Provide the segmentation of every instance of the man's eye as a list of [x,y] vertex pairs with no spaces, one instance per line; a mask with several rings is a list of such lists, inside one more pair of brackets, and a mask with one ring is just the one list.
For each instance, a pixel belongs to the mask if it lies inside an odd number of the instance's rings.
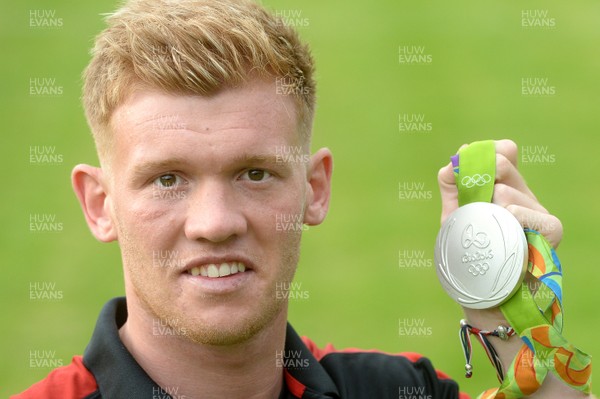
[[259,182],[257,181],[262,181],[266,179],[272,175],[268,172],[264,170],[260,169],[251,169],[247,171],[242,175],[242,179],[247,180],[254,181]]
[[178,176],[174,174],[166,174],[161,176],[154,180],[154,184],[157,185],[162,188],[173,188],[177,185],[181,184],[181,178]]

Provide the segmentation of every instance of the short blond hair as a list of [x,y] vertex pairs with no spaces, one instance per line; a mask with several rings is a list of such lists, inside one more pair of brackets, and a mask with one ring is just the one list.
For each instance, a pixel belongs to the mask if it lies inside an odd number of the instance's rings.
[[137,86],[154,88],[171,93],[209,96],[225,88],[242,84],[254,75],[275,77],[284,87],[284,93],[296,97],[302,133],[310,136],[315,106],[314,64],[308,46],[302,42],[294,29],[256,3],[250,0],[131,0],[106,18],[108,27],[97,36],[91,53],[92,58],[84,73],[83,104],[101,161],[110,142],[110,120],[113,112]]

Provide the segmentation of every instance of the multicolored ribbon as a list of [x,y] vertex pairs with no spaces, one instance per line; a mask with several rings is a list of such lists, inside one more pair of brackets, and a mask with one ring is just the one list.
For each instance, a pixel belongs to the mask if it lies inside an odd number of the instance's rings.
[[[500,387],[487,390],[477,398],[482,399],[508,399],[519,398],[532,394],[540,387],[548,373],[552,372],[561,380],[574,389],[589,394],[591,390],[591,357],[568,342],[562,335],[563,324],[562,289],[562,267],[555,251],[548,242],[539,232],[529,229],[525,229],[529,253],[528,272],[518,291],[507,301],[500,306],[505,318],[520,337],[524,344],[507,371]],[[459,195],[459,205],[477,201],[491,202],[495,178],[495,145],[493,141],[480,141],[463,148],[452,159]]]

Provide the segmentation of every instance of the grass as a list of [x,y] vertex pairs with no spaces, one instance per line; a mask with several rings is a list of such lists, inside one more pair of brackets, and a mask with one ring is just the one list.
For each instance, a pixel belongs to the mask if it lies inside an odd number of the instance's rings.
[[[600,277],[595,268],[596,233],[600,213],[595,172],[599,165],[595,150],[600,146],[598,105],[600,56],[598,52],[600,4],[590,1],[571,3],[534,1],[524,5],[484,2],[344,2],[304,1],[299,7],[283,0],[264,1],[274,10],[300,10],[309,23],[298,30],[311,43],[318,67],[319,101],[312,147],[330,146],[335,156],[335,170],[331,211],[324,225],[307,230],[296,280],[310,297],[290,302],[290,319],[298,331],[322,345],[331,341],[338,347],[376,348],[392,352],[417,351],[429,356],[437,367],[457,378],[463,390],[474,396],[497,381],[481,349],[476,347],[475,376],[470,380],[463,379],[463,361],[456,334],[461,311],[442,291],[432,267],[399,268],[398,255],[401,250],[421,250],[431,259],[438,227],[440,205],[435,174],[459,145],[473,140],[508,137],[516,140],[522,150],[543,147],[554,160],[548,163],[521,163],[521,171],[542,203],[562,220],[566,235],[558,253],[565,268],[565,335],[576,345],[594,355],[600,348],[594,332],[600,325],[594,288]],[[91,40],[103,28],[99,14],[115,9],[115,1],[80,2],[27,0],[0,6],[4,61],[0,66],[4,82],[1,96],[5,142],[0,148],[3,176],[4,229],[0,230],[3,256],[2,300],[1,312],[6,321],[0,335],[0,396],[17,393],[47,375],[49,368],[30,368],[30,351],[56,350],[55,358],[66,364],[74,354],[83,353],[100,308],[107,299],[124,293],[117,245],[99,245],[89,233],[69,184],[69,173],[75,163],[97,163],[79,101],[81,71],[86,64]],[[520,26],[523,9],[547,10],[556,23],[555,29],[527,29]],[[521,79],[530,77],[546,78],[557,94],[545,97],[521,96]],[[65,295],[61,301],[31,301],[28,287],[34,282],[52,282]],[[28,226],[31,214],[53,214],[64,227],[59,233],[31,233]],[[420,65],[399,65],[398,48],[405,45],[422,46],[433,62]],[[54,10],[64,26],[52,29],[29,27],[29,10]],[[64,93],[54,97],[29,95],[29,81],[38,77],[54,78]],[[430,132],[399,132],[399,114],[423,114],[432,127]],[[64,159],[56,165],[30,163],[30,146],[52,146]],[[406,182],[423,184],[431,199],[407,201],[399,199],[398,185]],[[422,319],[432,334],[413,336],[399,336],[398,319]]]

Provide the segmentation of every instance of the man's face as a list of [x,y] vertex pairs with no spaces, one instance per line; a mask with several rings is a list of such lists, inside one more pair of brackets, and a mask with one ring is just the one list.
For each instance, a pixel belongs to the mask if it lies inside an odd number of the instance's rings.
[[277,221],[303,221],[307,192],[307,164],[289,156],[290,151],[305,154],[306,144],[299,133],[296,106],[292,97],[278,95],[273,80],[254,80],[240,88],[228,89],[212,97],[172,95],[150,90],[136,92],[114,111],[112,121],[114,140],[107,201],[117,233],[124,264],[127,295],[141,304],[142,311],[190,337],[193,341],[210,344],[229,344],[242,341],[263,328],[285,309],[285,303],[276,292],[292,280],[299,256],[301,227],[292,223],[284,226]]

